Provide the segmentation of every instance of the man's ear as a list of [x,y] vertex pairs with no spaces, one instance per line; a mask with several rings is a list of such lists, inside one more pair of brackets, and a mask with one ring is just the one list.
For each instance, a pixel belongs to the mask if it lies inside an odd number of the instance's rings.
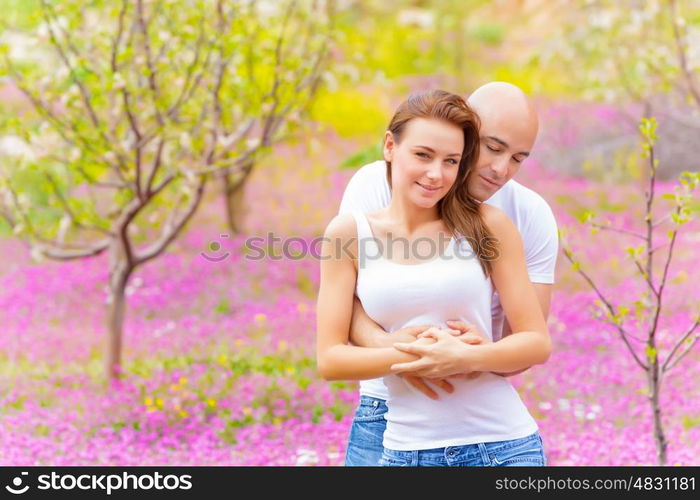
[[384,141],[384,145],[383,150],[384,160],[389,162],[393,161],[393,154],[396,144],[394,140],[394,137],[391,131],[386,131]]

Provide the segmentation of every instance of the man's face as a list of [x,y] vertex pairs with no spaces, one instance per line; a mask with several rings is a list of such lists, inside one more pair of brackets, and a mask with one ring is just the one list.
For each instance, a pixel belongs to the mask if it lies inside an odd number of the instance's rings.
[[471,172],[468,183],[468,188],[471,195],[478,200],[483,202],[489,198],[517,173],[522,163],[529,155],[536,138],[537,130],[537,122],[524,116],[520,113],[509,113],[507,109],[494,109],[499,105],[495,104],[488,108],[478,110],[481,121],[480,140],[480,153],[478,163]]

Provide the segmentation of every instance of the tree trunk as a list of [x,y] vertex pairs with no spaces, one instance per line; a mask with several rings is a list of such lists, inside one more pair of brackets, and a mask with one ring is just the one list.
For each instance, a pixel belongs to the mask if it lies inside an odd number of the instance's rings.
[[232,236],[240,233],[243,229],[244,219],[246,215],[244,201],[245,189],[245,181],[248,175],[247,173],[242,176],[225,173],[221,178],[227,224]]
[[658,357],[654,356],[654,361],[649,368],[649,384],[650,394],[649,398],[653,414],[654,422],[654,435],[657,452],[658,465],[667,465],[667,443],[662,423],[662,417],[659,396],[661,386],[661,382],[659,375]]
[[125,289],[133,269],[129,269],[124,262],[118,262],[110,268],[109,284],[110,300],[107,319],[108,333],[105,365],[108,384],[118,381],[122,372],[121,358],[123,325],[124,321],[126,305]]

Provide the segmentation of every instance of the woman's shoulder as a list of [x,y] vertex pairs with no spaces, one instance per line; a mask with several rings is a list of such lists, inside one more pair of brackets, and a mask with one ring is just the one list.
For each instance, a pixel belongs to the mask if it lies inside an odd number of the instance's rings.
[[496,232],[508,229],[510,226],[515,227],[509,216],[502,209],[486,203],[481,203],[479,207],[479,213],[483,221],[492,232]]
[[355,218],[352,212],[338,214],[329,222],[324,233],[324,237],[345,239],[349,239],[357,236],[357,228]]
[[[353,213],[342,213],[334,217],[328,224],[324,233],[324,246],[326,246],[324,253],[327,252],[337,256],[341,260],[347,258],[354,261],[357,257],[357,234],[357,225]],[[337,255],[338,249],[343,250]]]
[[[511,255],[513,251],[519,248],[522,252],[523,245],[520,233],[512,220],[505,212],[498,208],[485,204],[481,204],[480,209],[481,216],[489,231],[496,242],[501,254],[505,251],[506,254]],[[500,263],[505,266],[503,259],[496,259],[494,263]]]

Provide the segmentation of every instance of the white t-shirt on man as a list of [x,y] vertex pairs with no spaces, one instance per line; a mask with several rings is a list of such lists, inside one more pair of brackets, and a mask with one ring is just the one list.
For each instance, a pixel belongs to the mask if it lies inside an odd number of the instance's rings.
[[[537,193],[511,179],[490,198],[486,202],[504,211],[515,224],[522,237],[528,274],[533,283],[553,284],[558,248],[558,232],[556,222],[551,209],[545,200]],[[348,182],[339,209],[339,214],[348,213],[358,210],[367,213],[377,211],[388,206],[391,200],[391,193],[386,175],[386,163],[381,160],[362,166]],[[360,381],[360,394],[382,399],[387,399],[388,394],[382,378]],[[492,303],[492,323],[493,341],[500,340],[504,322],[504,314],[496,291]]]

